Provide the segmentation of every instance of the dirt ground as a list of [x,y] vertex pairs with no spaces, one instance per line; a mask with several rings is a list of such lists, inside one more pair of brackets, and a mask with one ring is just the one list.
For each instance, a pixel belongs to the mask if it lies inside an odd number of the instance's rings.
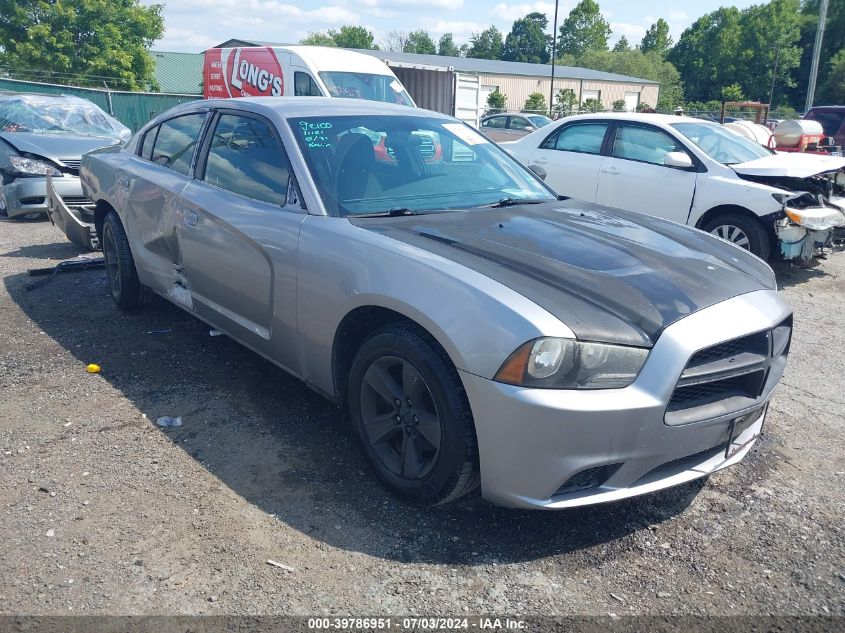
[[[338,411],[299,382],[227,338],[208,336],[208,327],[162,301],[132,315],[119,312],[110,299],[102,270],[63,274],[41,289],[26,293],[28,268],[51,266],[79,252],[48,222],[1,222],[0,233],[0,614],[447,614],[476,613],[563,614],[845,614],[845,253],[838,253],[810,270],[778,266],[783,293],[797,314],[791,358],[768,415],[766,434],[742,464],[694,485],[616,504],[561,512],[523,512],[493,507],[477,495],[441,509],[408,506],[384,491],[369,472]],[[161,415],[182,416],[181,428],[159,428],[154,422]],[[91,361],[103,366],[99,376],[85,373]],[[291,567],[293,572],[266,564],[268,558]]]

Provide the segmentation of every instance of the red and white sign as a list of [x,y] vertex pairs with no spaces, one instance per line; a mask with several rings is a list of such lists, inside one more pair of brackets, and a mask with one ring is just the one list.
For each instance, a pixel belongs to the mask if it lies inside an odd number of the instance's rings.
[[283,72],[278,59],[272,48],[235,48],[233,49],[211,49],[205,52],[204,75],[204,98],[246,97],[251,96],[282,96],[284,92]]

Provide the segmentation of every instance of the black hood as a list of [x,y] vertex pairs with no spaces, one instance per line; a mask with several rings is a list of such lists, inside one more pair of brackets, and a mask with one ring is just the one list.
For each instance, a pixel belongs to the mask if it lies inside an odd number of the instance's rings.
[[497,209],[480,209],[413,216],[351,219],[354,224],[426,250],[476,270],[527,297],[567,324],[579,339],[651,347],[665,327],[687,315],[737,295],[776,287],[772,270],[760,260],[734,246],[702,232],[650,216],[571,200]]

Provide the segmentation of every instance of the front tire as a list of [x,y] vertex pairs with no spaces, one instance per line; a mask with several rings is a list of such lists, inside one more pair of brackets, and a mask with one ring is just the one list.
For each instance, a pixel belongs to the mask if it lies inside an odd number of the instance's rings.
[[758,220],[749,217],[741,214],[729,213],[717,217],[707,223],[702,229],[706,231],[749,251],[755,255],[765,260],[769,260],[771,248],[771,240],[768,233]]
[[114,301],[121,309],[130,310],[137,308],[142,303],[142,286],[139,280],[126,233],[118,216],[112,211],[107,214],[103,223],[102,245],[106,271],[110,292]]
[[353,360],[348,379],[347,401],[350,417],[367,459],[378,478],[397,494],[412,501],[425,504],[440,504],[452,501],[472,491],[479,484],[479,467],[474,423],[467,398],[456,370],[442,349],[428,333],[413,324],[396,322],[379,329],[361,346]]

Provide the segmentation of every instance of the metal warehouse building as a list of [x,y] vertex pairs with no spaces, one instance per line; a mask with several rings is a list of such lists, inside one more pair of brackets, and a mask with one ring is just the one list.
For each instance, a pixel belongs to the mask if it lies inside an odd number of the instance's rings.
[[[548,99],[550,85],[551,65],[371,50],[353,49],[359,52],[381,59],[388,65],[406,87],[418,106],[452,115],[476,124],[485,109],[487,96],[497,89],[507,96],[507,110],[520,110],[531,93],[538,92]],[[561,89],[572,89],[582,104],[590,98],[600,100],[606,110],[610,110],[614,101],[625,100],[627,110],[634,110],[640,104],[656,105],[659,93],[659,82],[577,67],[555,66],[555,93]],[[290,44],[234,39],[219,44],[216,48],[259,46],[289,46]]]
[[[483,108],[490,93],[497,89],[507,97],[507,109],[516,110],[521,108],[531,93],[538,92],[548,99],[552,65],[456,57],[361,50],[360,52],[382,59],[400,79],[420,106],[445,112],[443,103],[431,103],[431,99],[443,95],[443,90],[426,90],[426,83],[433,81],[425,74],[420,74],[420,68],[431,73],[454,73],[459,79],[463,77],[477,77],[480,90],[479,100]],[[591,98],[601,101],[608,111],[616,100],[624,100],[628,109],[632,111],[641,103],[654,107],[657,103],[659,84],[653,81],[576,67],[555,66],[555,93],[561,89],[572,89],[581,103]]]

